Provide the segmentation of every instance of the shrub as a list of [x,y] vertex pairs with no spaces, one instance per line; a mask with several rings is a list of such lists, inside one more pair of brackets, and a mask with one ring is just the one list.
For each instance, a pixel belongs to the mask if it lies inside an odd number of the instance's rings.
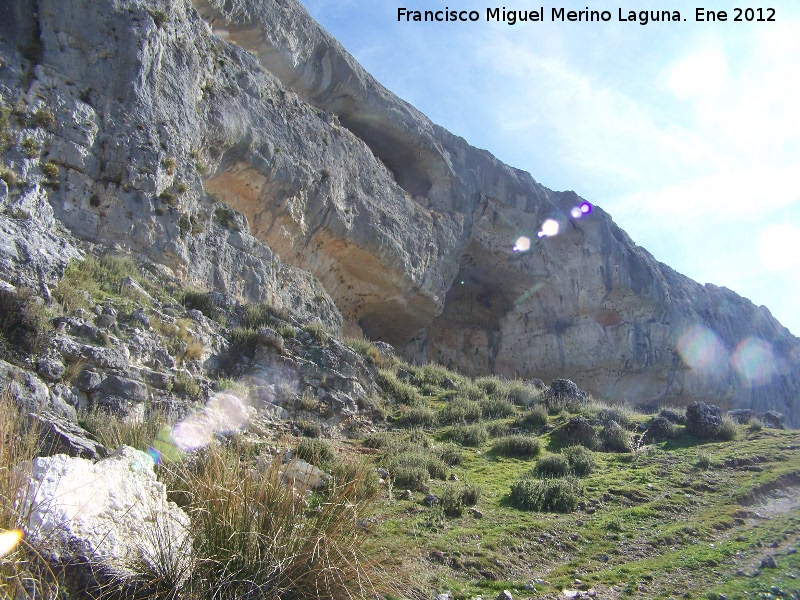
[[487,376],[476,379],[474,383],[487,395],[491,396],[495,396],[499,395],[505,391],[506,385],[504,381],[495,376]]
[[379,432],[367,436],[362,443],[362,446],[375,449],[386,448],[390,447],[395,441],[395,437],[391,434],[387,432]]
[[480,401],[484,399],[486,395],[484,389],[479,386],[474,382],[469,380],[462,380],[457,387],[457,394],[456,398],[475,401]]
[[696,460],[695,464],[696,468],[705,470],[710,468],[713,463],[710,455],[703,451],[698,451],[696,456]]
[[480,497],[481,491],[479,487],[474,485],[458,485],[448,484],[442,491],[440,499],[444,513],[450,516],[460,516],[466,506],[474,506],[478,501]]
[[503,418],[515,414],[515,408],[513,403],[505,397],[492,396],[481,401],[482,414],[484,418],[489,419]]
[[542,480],[528,479],[523,479],[514,483],[511,488],[511,501],[519,509],[543,512],[559,512],[564,513],[573,511],[577,506],[578,500],[582,492],[581,486],[574,478],[550,478]]
[[420,491],[427,489],[428,482],[430,478],[428,471],[425,467],[419,466],[399,466],[393,471],[391,471],[393,484],[395,487]]
[[214,218],[222,227],[234,231],[238,231],[235,215],[236,215],[235,211],[226,205],[217,205],[214,212]]
[[730,441],[734,440],[738,437],[739,429],[738,423],[728,415],[724,415],[721,420],[721,425],[716,436],[718,440],[726,441]]
[[24,354],[35,354],[40,352],[46,343],[48,334],[49,322],[45,308],[37,303],[35,294],[26,288],[21,288],[16,292],[0,290],[0,344],[7,353],[18,354],[20,350]]
[[399,380],[393,370],[387,369],[379,368],[378,375],[376,380],[378,384],[385,393],[394,398],[397,402],[411,406],[419,405],[423,400],[415,387],[405,382]]
[[575,476],[580,477],[589,476],[597,467],[597,462],[592,451],[582,446],[570,446],[561,450],[562,454],[567,460],[569,464],[570,470]]
[[447,380],[455,381],[459,378],[456,374],[437,364],[429,363],[416,370],[414,377],[415,383],[420,386],[431,386],[439,388],[443,388]]
[[401,419],[401,423],[406,426],[433,427],[437,425],[438,421],[437,413],[431,408],[423,406],[424,407],[413,407],[403,413]]
[[296,448],[296,456],[301,459],[315,465],[330,465],[336,461],[336,454],[332,447],[326,442],[322,440],[309,438],[305,438],[300,440]]
[[512,435],[496,439],[493,445],[493,450],[498,454],[509,457],[530,458],[537,456],[541,450],[541,443],[537,438],[529,436],[517,435]]
[[312,421],[300,420],[297,425],[303,436],[309,438],[320,438],[322,435],[322,430],[321,426],[317,423]]
[[445,423],[453,424],[460,423],[473,423],[481,420],[483,414],[483,410],[480,402],[466,399],[467,398],[456,398],[452,400],[440,410],[440,420]]
[[49,127],[55,123],[55,118],[51,111],[45,108],[40,108],[32,115],[31,120],[32,124],[38,127]]
[[463,462],[463,455],[460,448],[456,444],[448,443],[439,447],[436,451],[439,458],[447,465],[451,467],[462,464]]
[[124,420],[117,415],[108,411],[94,408],[79,415],[79,424],[88,431],[104,446],[110,450],[116,449],[123,445],[130,446],[139,450],[146,451],[151,447],[168,424],[166,413],[156,411],[150,412],[145,419],[138,421]]
[[212,294],[198,289],[189,288],[181,291],[177,296],[182,305],[188,310],[198,310],[205,316],[210,319],[215,319],[218,312],[218,308],[215,302]]
[[462,425],[451,428],[450,436],[453,441],[463,446],[479,447],[486,443],[489,438],[486,428],[481,424],[474,424],[470,425]]
[[59,165],[52,161],[48,161],[41,166],[42,171],[46,177],[50,180],[56,180],[59,176],[60,170]]
[[200,385],[193,377],[180,373],[174,378],[173,391],[177,393],[183,393],[189,397],[194,399],[199,398],[202,392],[202,389]]
[[287,321],[289,317],[288,313],[284,309],[276,307],[268,303],[251,304],[247,305],[241,319],[242,326],[248,328],[256,330],[261,327],[269,325],[280,325],[283,321]]
[[605,425],[600,434],[600,438],[604,449],[614,452],[627,452],[631,450],[631,436],[620,424],[613,420]]
[[661,416],[655,418],[649,423],[646,435],[655,440],[653,441],[675,439],[679,434],[679,430],[678,426],[666,418]]
[[569,471],[569,463],[567,457],[562,454],[548,454],[538,459],[533,472],[540,477],[563,477],[567,475]]
[[542,405],[536,405],[524,413],[515,421],[515,425],[519,427],[524,427],[530,429],[538,429],[547,425],[548,419],[547,409]]
[[754,417],[749,420],[747,424],[748,430],[752,433],[758,432],[762,430],[764,426],[763,421],[762,421],[756,417]]
[[507,387],[507,394],[510,401],[519,406],[527,407],[534,403],[538,399],[540,392],[533,387],[519,380],[512,380]]
[[315,321],[302,326],[302,330],[310,334],[312,338],[322,345],[326,345],[329,337],[329,333],[326,327],[320,323]]

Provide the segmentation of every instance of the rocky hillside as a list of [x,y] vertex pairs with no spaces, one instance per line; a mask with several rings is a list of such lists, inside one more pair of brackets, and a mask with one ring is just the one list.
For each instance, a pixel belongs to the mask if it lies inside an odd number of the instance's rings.
[[[360,334],[392,343],[410,360],[439,362],[465,372],[549,379],[567,375],[598,397],[644,405],[711,399],[724,407],[782,411],[790,425],[800,425],[800,342],[761,308],[723,288],[697,284],[660,263],[631,240],[600,207],[578,221],[570,212],[584,200],[572,192],[555,192],[437,126],[381,86],[293,0],[234,0],[151,2],[132,0],[4,0],[0,5],[0,93],[2,97],[0,187],[0,277],[8,286],[33,288],[47,299],[71,260],[112,250],[145,262],[167,277],[244,301],[263,302],[288,310],[301,325],[316,320],[334,333]],[[547,218],[560,223],[560,235],[540,239],[535,236]],[[528,252],[511,250],[521,234],[536,241]]]

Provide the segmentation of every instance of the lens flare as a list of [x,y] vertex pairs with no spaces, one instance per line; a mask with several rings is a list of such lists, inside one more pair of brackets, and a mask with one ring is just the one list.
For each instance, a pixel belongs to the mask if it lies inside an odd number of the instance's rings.
[[676,345],[676,349],[685,364],[694,370],[707,373],[714,372],[722,372],[728,360],[728,352],[719,337],[711,330],[700,325],[696,325],[683,332]]
[[589,214],[592,210],[592,205],[588,202],[583,202],[580,206],[580,211],[584,214]]
[[529,250],[531,246],[531,239],[525,236],[521,236],[516,242],[512,250],[515,252],[525,252]]
[[0,558],[10,554],[19,543],[23,536],[23,532],[19,530],[12,530],[0,533]]
[[241,430],[255,413],[254,409],[242,401],[239,397],[226,393],[218,393],[211,398],[202,412],[192,414],[177,424],[173,429],[171,435],[171,440],[177,448],[185,452],[190,452],[208,445],[216,434],[228,434]]
[[539,238],[546,237],[552,237],[558,235],[560,228],[558,221],[552,219],[548,219],[543,222],[541,230],[537,234]]
[[768,342],[756,337],[748,337],[738,345],[732,357],[732,363],[739,374],[750,386],[759,386],[768,383],[777,373],[775,359],[772,347]]
[[580,218],[583,214],[583,213],[579,207],[573,207],[571,211],[571,216],[576,219]]

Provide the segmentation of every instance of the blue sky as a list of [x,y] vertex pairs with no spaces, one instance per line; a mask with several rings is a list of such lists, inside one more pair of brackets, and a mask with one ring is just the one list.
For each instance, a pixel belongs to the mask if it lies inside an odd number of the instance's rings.
[[[491,23],[483,19],[491,0],[454,0],[440,3],[411,0],[302,0],[311,13],[377,80],[439,124],[513,166],[530,172],[536,180],[554,190],[572,190],[611,213],[615,221],[659,260],[698,281],[727,286],[759,305],[763,304],[796,335],[800,333],[800,208],[800,3],[774,0],[776,22],[694,23],[695,2],[660,2],[661,8],[680,11],[688,22],[639,24],[617,22],[617,9],[643,11],[654,3],[643,0],[587,6],[612,11],[611,23]],[[453,8],[481,11],[480,23],[397,23],[398,6],[414,10]],[[588,5],[563,0],[553,5],[526,0],[508,0],[506,8],[530,10],[543,6],[548,16],[552,7],[580,10]]]

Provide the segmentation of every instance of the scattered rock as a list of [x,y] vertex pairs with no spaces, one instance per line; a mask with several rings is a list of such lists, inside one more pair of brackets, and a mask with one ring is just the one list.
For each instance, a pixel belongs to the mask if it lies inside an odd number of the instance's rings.
[[433,494],[429,494],[424,497],[423,502],[425,504],[432,507],[436,504],[440,503],[440,499],[437,495]]
[[40,438],[42,442],[42,451],[44,456],[50,456],[61,454],[93,460],[99,460],[107,456],[108,452],[102,444],[90,438],[88,433],[75,423],[62,417],[50,413],[38,414],[30,413],[28,416],[30,420],[37,423],[40,428]]
[[513,596],[509,590],[504,590],[497,596],[497,600],[513,600]]
[[578,387],[574,382],[568,379],[556,379],[551,382],[549,393],[554,399],[583,402],[587,401],[587,396],[585,392]]
[[[130,578],[136,574],[135,566],[142,561],[162,560],[179,562],[189,560],[191,544],[188,516],[173,503],[166,500],[166,486],[156,480],[153,460],[146,453],[124,446],[107,458],[96,463],[80,458],[59,455],[34,459],[28,482],[20,496],[21,514],[28,514],[26,530],[29,538],[50,561],[57,564],[68,564],[81,571],[81,579],[101,586],[103,577]],[[171,540],[169,545],[159,544],[157,540]]]
[[785,429],[785,416],[782,414],[775,411],[768,411],[763,414],[760,417],[765,426],[770,428],[777,429]]
[[777,564],[775,560],[774,556],[769,556],[761,560],[759,569],[773,569],[777,568]]
[[686,412],[686,431],[703,439],[710,439],[716,437],[722,426],[722,420],[721,409],[717,406],[713,405],[709,405],[703,402],[694,402],[687,407]]
[[758,418],[756,412],[750,409],[735,409],[727,412],[728,416],[729,416],[739,424],[743,424],[747,423],[752,419]]
[[402,499],[405,500],[413,500],[413,492],[410,490],[406,489],[403,493],[402,495]]
[[474,517],[475,518],[480,519],[484,516],[482,512],[479,509],[472,507],[469,510],[470,515]]
[[589,422],[582,416],[572,417],[561,429],[562,436],[567,444],[581,445],[590,448],[597,446],[597,435]]

